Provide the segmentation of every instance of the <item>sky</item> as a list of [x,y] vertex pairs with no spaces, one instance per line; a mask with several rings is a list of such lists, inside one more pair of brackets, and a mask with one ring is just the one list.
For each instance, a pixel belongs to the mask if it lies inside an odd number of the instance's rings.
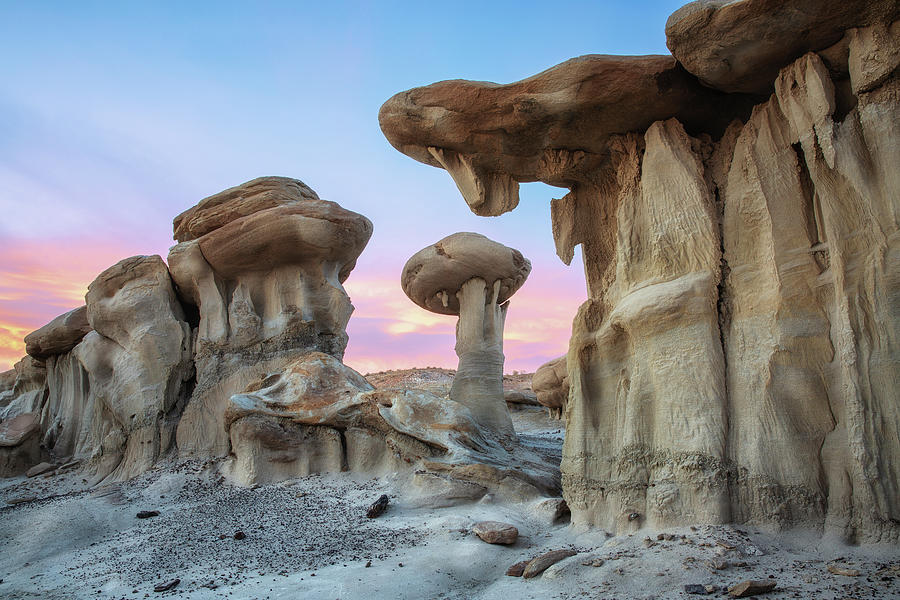
[[0,372],[24,356],[24,335],[82,303],[87,286],[101,271],[129,255],[167,253],[172,241],[172,218],[207,196],[259,176],[278,175],[301,179],[321,196],[372,219],[375,233],[345,285],[354,305],[345,362],[363,373],[393,368],[457,365],[454,347],[455,318],[428,313],[407,299],[398,285],[403,264],[416,251],[456,231],[475,231],[519,250],[533,262],[532,276],[511,300],[505,335],[506,372],[529,371],[566,352],[573,316],[587,296],[580,256],[568,268],[555,256],[548,203],[567,191],[537,183],[522,185],[520,207],[501,217],[483,218],[471,214],[447,172],[417,162],[392,149],[377,126],[378,107],[394,93],[436,81],[461,78],[505,83],[519,80],[580,54],[665,54],[664,22],[682,1],[502,2],[111,2],[0,2]]

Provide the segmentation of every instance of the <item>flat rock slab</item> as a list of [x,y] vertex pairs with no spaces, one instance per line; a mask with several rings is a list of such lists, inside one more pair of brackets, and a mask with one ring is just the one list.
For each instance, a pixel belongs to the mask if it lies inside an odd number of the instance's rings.
[[524,571],[522,576],[525,578],[532,578],[542,573],[550,566],[564,559],[575,555],[577,552],[570,549],[563,549],[548,552],[540,555],[530,561]]
[[30,468],[26,473],[26,477],[35,477],[47,473],[56,469],[57,465],[47,462],[43,462]]
[[774,589],[777,585],[775,580],[746,580],[730,588],[728,592],[730,596],[739,598],[750,597],[760,594],[766,593]]
[[489,544],[500,544],[505,545],[514,544],[518,537],[518,529],[513,525],[506,523],[494,521],[484,521],[475,524],[472,530],[480,539]]
[[40,422],[40,417],[38,413],[23,413],[0,423],[0,447],[13,447],[19,445],[32,434],[38,431]]

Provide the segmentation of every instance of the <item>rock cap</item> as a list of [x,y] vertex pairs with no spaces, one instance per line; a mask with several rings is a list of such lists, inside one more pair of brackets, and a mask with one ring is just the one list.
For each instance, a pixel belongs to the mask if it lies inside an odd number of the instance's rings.
[[440,314],[459,315],[460,307],[456,294],[465,282],[474,278],[482,278],[490,288],[499,280],[500,286],[497,303],[504,303],[523,285],[531,270],[531,263],[517,250],[507,247],[480,234],[468,232],[459,232],[446,237],[434,244],[419,251],[408,260],[402,272],[401,285],[404,291],[411,300],[428,311]]
[[42,327],[30,333],[24,338],[27,354],[37,358],[46,358],[53,355],[63,354],[75,347],[92,328],[88,322],[86,306],[82,306],[57,317]]

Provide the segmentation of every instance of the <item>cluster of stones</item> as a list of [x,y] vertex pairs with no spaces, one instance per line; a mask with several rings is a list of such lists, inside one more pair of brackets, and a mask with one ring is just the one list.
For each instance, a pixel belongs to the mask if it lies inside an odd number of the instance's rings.
[[[535,391],[552,410],[565,411],[567,428],[562,464],[564,493],[575,521],[618,531],[696,523],[754,522],[775,527],[807,526],[859,541],[900,540],[900,351],[900,128],[900,5],[892,0],[699,0],[671,15],[665,30],[672,56],[582,56],[507,86],[455,79],[398,93],[380,108],[381,128],[394,148],[421,162],[446,169],[474,214],[494,217],[517,207],[519,182],[540,181],[569,191],[551,204],[552,231],[560,258],[568,264],[581,244],[590,298],[576,314],[563,377],[548,365],[545,382],[535,381]],[[538,391],[544,384],[565,380],[570,389],[566,401]]]

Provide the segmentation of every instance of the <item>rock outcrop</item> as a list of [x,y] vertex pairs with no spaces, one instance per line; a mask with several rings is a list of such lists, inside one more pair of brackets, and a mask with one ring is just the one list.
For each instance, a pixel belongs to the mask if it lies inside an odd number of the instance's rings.
[[455,350],[460,361],[450,392],[450,399],[467,406],[481,425],[506,438],[514,439],[515,431],[504,399],[503,384],[503,332],[510,297],[522,286],[531,270],[531,264],[520,252],[493,241],[479,234],[464,232],[451,235],[419,251],[408,260],[402,272],[401,284],[404,291],[418,306],[439,314],[458,315]]
[[44,359],[50,356],[67,353],[79,343],[84,336],[91,331],[87,316],[87,306],[81,306],[56,318],[46,325],[31,333],[25,337],[26,353],[39,359]]
[[173,445],[175,428],[193,382],[193,365],[191,359],[192,334],[174,290],[166,265],[159,256],[136,256],[121,261],[100,274],[90,285],[86,297],[88,319],[93,330],[74,351],[87,374],[92,402],[92,437],[99,451],[98,478],[110,475],[112,479],[126,479],[145,471]]
[[559,484],[558,471],[547,460],[524,447],[506,448],[491,429],[485,428],[468,407],[451,399],[437,397],[423,390],[374,389],[364,378],[331,355],[312,351],[290,364],[280,373],[272,374],[250,385],[246,391],[231,397],[224,415],[234,454],[229,471],[234,480],[245,485],[283,480],[312,473],[349,471],[407,478],[407,488],[420,496],[422,505],[440,506],[455,500],[475,501],[489,491],[499,496],[518,500],[552,494]]
[[561,420],[565,414],[569,391],[566,355],[543,364],[534,374],[532,381],[532,387],[539,403],[547,408],[551,416]]
[[178,446],[182,455],[224,455],[230,449],[223,418],[227,399],[266,373],[276,372],[304,352],[321,351],[341,359],[347,342],[346,326],[353,308],[343,285],[372,233],[370,220],[319,197],[299,180],[280,177],[260,178],[209,197],[175,219],[175,237],[181,242],[172,248],[168,257],[172,276],[185,303],[196,307],[199,317],[194,356],[197,373],[197,384],[178,428]]
[[[381,110],[381,127],[394,147],[427,164],[447,168],[475,214],[496,215],[516,207],[517,181],[536,181],[570,188],[568,195],[551,203],[552,229],[561,259],[570,262],[574,245],[582,244],[589,298],[575,316],[567,363],[570,391],[562,469],[564,493],[575,521],[618,530],[696,523],[744,522],[775,527],[813,527],[857,541],[896,541],[900,535],[900,183],[900,89],[896,3],[823,3],[744,1],[695,3],[669,20],[670,46],[684,65],[648,68],[665,60],[657,57],[590,57],[572,60],[517,84],[444,82],[395,95]],[[756,98],[752,113],[743,110],[752,94],[715,92],[700,82],[727,90],[774,94]],[[631,101],[623,103],[611,90],[629,90]],[[741,72],[765,73],[765,85]],[[756,35],[771,26],[775,35]]]

